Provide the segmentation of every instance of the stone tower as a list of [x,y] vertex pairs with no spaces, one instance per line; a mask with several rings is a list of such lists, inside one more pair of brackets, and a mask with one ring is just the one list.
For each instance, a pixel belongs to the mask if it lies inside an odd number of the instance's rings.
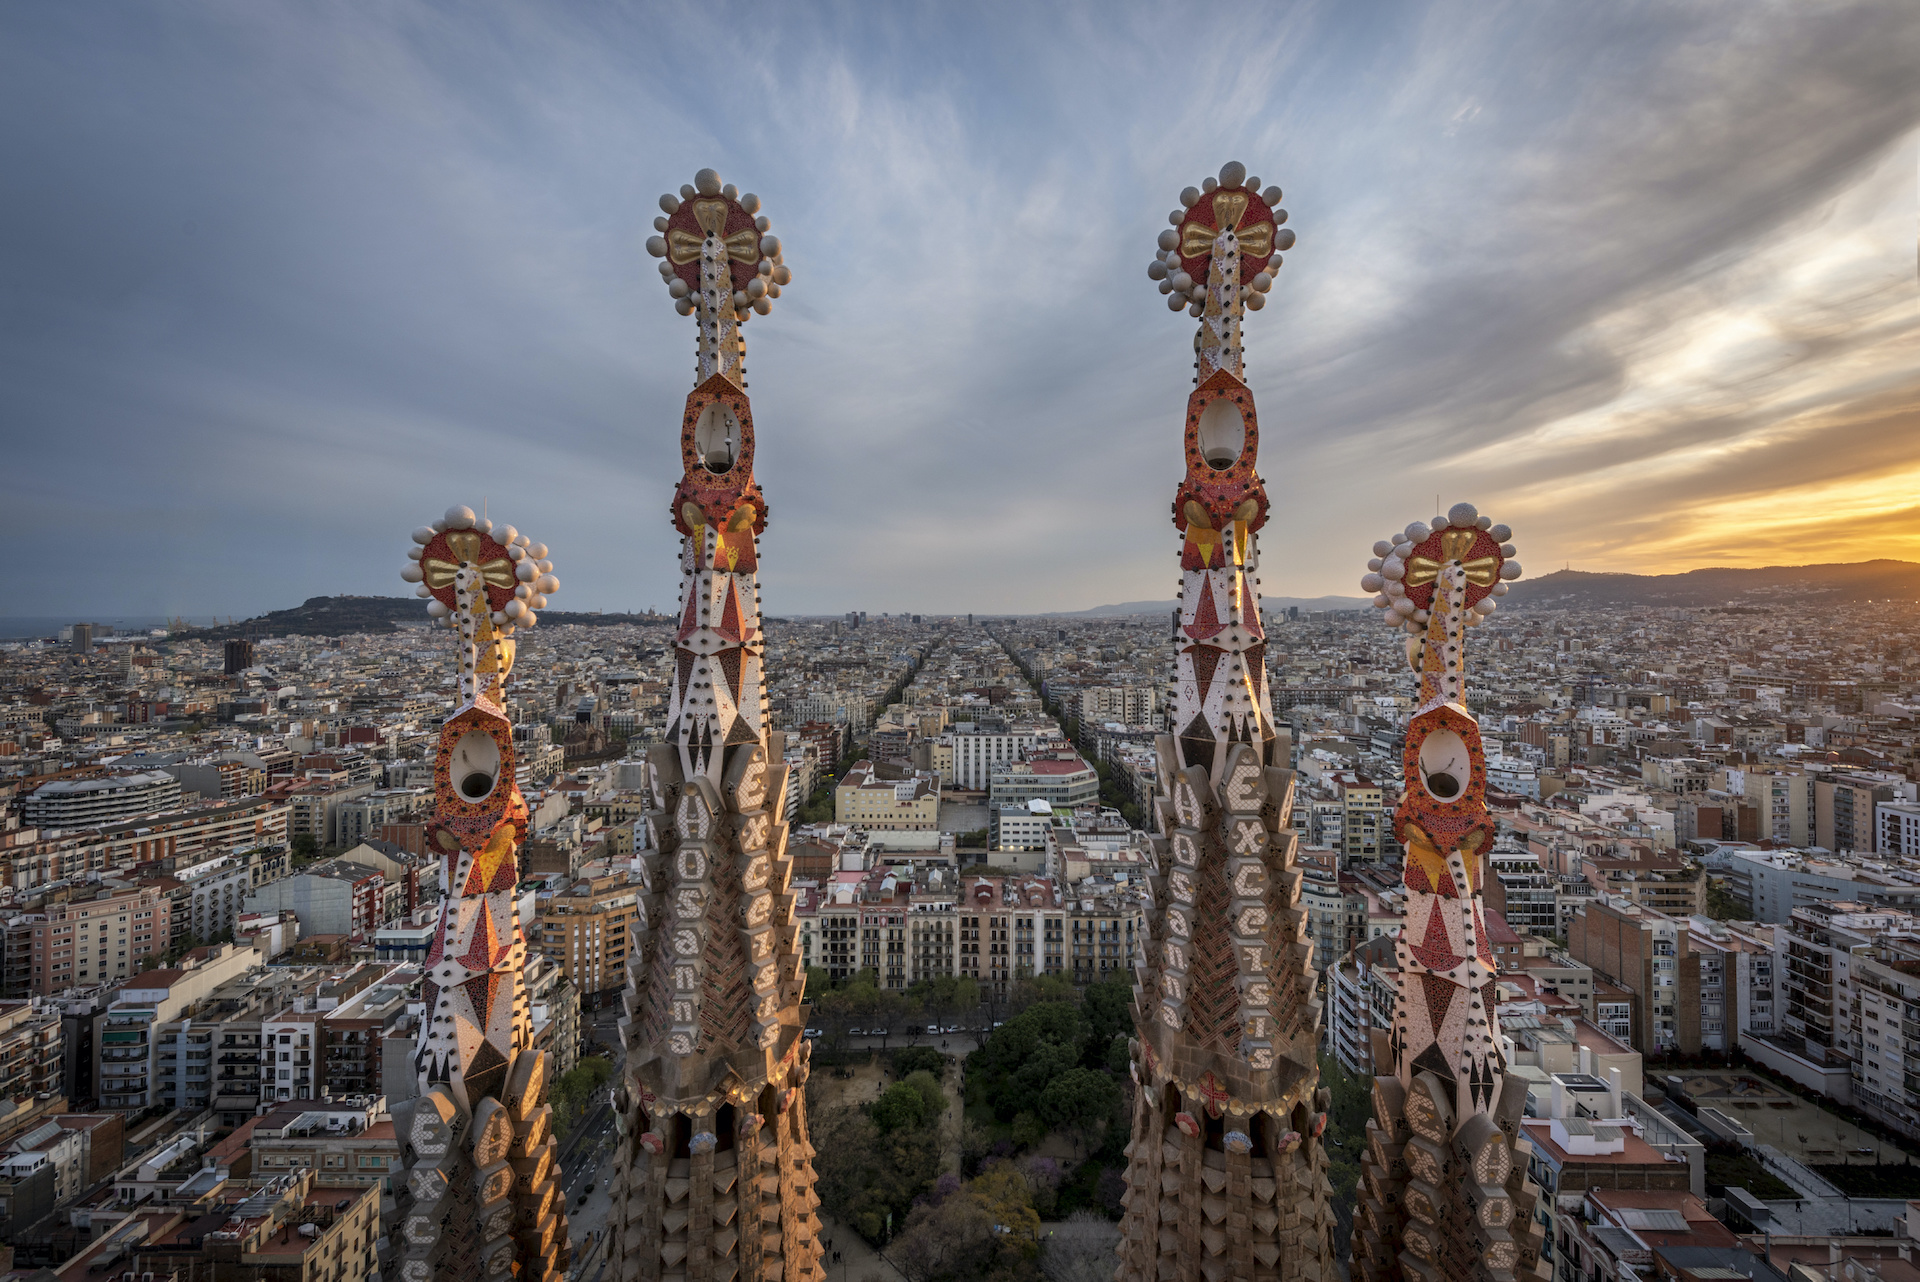
[[416,534],[403,575],[428,599],[428,612],[458,635],[459,707],[441,728],[435,767],[435,810],[427,841],[446,866],[445,896],[426,966],[418,1069],[420,1096],[393,1109],[408,1168],[396,1191],[398,1273],[403,1282],[429,1282],[438,1277],[560,1282],[568,1268],[570,1247],[547,1101],[550,1057],[532,1046],[529,1004],[521,982],[526,953],[517,908],[518,848],[525,837],[529,810],[517,786],[512,729],[503,707],[517,629],[532,626],[557,584],[544,546],[459,506]]
[[1495,827],[1486,804],[1486,769],[1481,737],[1465,696],[1467,629],[1490,613],[1520,569],[1508,531],[1463,502],[1429,524],[1417,523],[1376,545],[1364,583],[1390,624],[1406,629],[1408,658],[1421,686],[1403,750],[1404,792],[1393,823],[1404,848],[1405,924],[1397,940],[1393,1028],[1373,1034],[1374,1090],[1353,1235],[1353,1276],[1371,1282],[1546,1282],[1541,1229],[1533,1217],[1540,1191],[1526,1176],[1531,1146],[1518,1130],[1527,1092],[1524,1080],[1509,1076],[1496,1011],[1496,964],[1487,936],[1481,892]]
[[754,439],[740,328],[751,315],[765,315],[791,277],[758,200],[703,169],[677,196],[665,195],[648,250],[657,258],[678,312],[697,317],[699,364],[680,430],[684,474],[672,499],[671,519],[682,537],[683,592],[666,744],[650,751],[645,769],[647,848],[639,852],[645,877],[621,1024],[628,1070],[614,1097],[621,1137],[609,1219],[614,1282],[649,1280],[796,1282],[820,1277],[819,1223],[804,1102],[810,1045],[803,1039],[805,977],[798,950],[782,809],[786,788],[781,736],[768,733],[756,558],[768,511],[752,472]]
[[1289,739],[1272,722],[1258,579],[1258,534],[1268,515],[1268,497],[1256,470],[1258,427],[1253,395],[1243,380],[1241,325],[1244,311],[1262,308],[1282,251],[1294,243],[1277,187],[1264,189],[1236,161],[1200,188],[1186,188],[1149,270],[1170,305],[1198,319],[1195,384],[1184,423],[1186,473],[1172,504],[1172,520],[1184,539],[1169,734],[1158,738],[1155,809],[1157,862],[1144,958],[1139,966],[1131,1069],[1137,1086],[1117,1278],[1123,1282],[1330,1279],[1328,1188],[1320,1139],[1327,1107],[1316,1070],[1319,1012],[1289,816],[1293,790]]

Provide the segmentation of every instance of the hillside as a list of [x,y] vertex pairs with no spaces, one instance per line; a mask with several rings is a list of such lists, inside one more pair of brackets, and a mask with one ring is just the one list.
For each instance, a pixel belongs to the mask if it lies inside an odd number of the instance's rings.
[[[313,636],[338,636],[369,632],[387,633],[398,627],[424,627],[429,621],[423,600],[413,597],[326,596],[310,598],[299,606],[224,625],[181,633],[176,639],[223,640],[236,637]],[[540,613],[541,624],[603,626],[624,623],[662,625],[672,622],[671,616],[572,612],[549,610]]]
[[1920,564],[1884,559],[1864,562],[1746,569],[1706,568],[1678,574],[1642,575],[1564,570],[1515,582],[1504,604],[1554,609],[1639,606],[1676,607],[1830,605],[1890,598],[1913,599],[1920,590]]

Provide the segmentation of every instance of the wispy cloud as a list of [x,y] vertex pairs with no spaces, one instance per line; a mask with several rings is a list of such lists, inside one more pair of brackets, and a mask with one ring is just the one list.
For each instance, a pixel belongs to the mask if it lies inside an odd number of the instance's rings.
[[1920,465],[1920,320],[1913,277],[1920,15],[1911,5],[1329,3],[1250,10],[1124,6],[382,6],[12,7],[0,16],[0,410],[9,453],[0,488],[36,570],[31,612],[257,611],[320,591],[395,592],[405,530],[452,502],[478,499],[554,547],[572,608],[668,605],[676,586],[667,508],[693,343],[641,250],[659,195],[707,164],[764,198],[797,276],[772,315],[746,331],[771,526],[764,549],[770,609],[1042,609],[1168,595],[1191,323],[1166,313],[1143,268],[1177,191],[1235,156],[1284,189],[1301,240],[1248,341],[1276,515],[1265,541],[1269,592],[1351,591],[1366,544],[1443,496],[1471,498],[1518,528],[1525,561],[1643,569],[1920,554],[1907,498]]

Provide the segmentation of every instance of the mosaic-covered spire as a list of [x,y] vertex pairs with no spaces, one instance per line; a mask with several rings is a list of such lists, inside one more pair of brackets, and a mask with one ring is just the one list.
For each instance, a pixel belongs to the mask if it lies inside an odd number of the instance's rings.
[[423,982],[423,1023],[416,1062],[421,1094],[394,1109],[410,1164],[397,1194],[399,1273],[404,1282],[429,1282],[438,1275],[557,1280],[565,1276],[570,1249],[547,1101],[549,1053],[532,1047],[528,999],[520,983],[526,955],[516,900],[518,849],[526,834],[529,811],[517,785],[512,729],[503,707],[519,628],[530,627],[558,584],[544,546],[458,506],[432,525],[416,531],[403,577],[429,599],[428,612],[456,633],[460,705],[441,727],[435,766],[435,809],[427,840],[446,868],[445,892]]
[[1155,871],[1146,950],[1138,968],[1132,1070],[1137,1085],[1120,1252],[1122,1282],[1330,1278],[1326,1160],[1320,1141],[1327,1103],[1317,1072],[1318,1010],[1290,818],[1293,786],[1289,741],[1274,725],[1265,667],[1265,635],[1258,588],[1258,534],[1268,518],[1268,496],[1257,472],[1258,424],[1252,393],[1242,380],[1242,311],[1261,308],[1282,250],[1294,243],[1275,187],[1262,192],[1237,161],[1183,196],[1149,271],[1175,310],[1186,309],[1201,322],[1195,342],[1198,371],[1185,422],[1186,473],[1173,501],[1173,522],[1182,535],[1182,585],[1169,730],[1157,740]]
[[650,751],[645,765],[648,847],[637,856],[644,877],[622,1023],[629,1067],[614,1099],[622,1137],[612,1189],[613,1282],[676,1278],[792,1282],[820,1277],[819,1223],[804,1103],[810,1046],[804,1039],[804,984],[789,882],[782,737],[768,732],[757,570],[767,508],[753,474],[754,433],[740,328],[750,316],[766,314],[791,276],[758,201],[704,168],[678,196],[666,195],[648,250],[658,258],[677,310],[698,320],[698,365],[681,426],[682,474],[670,515],[681,536],[682,595],[666,743]]
[[1374,1037],[1375,1085],[1353,1237],[1355,1275],[1370,1282],[1545,1279],[1540,1228],[1532,1215],[1540,1191],[1526,1177],[1529,1144],[1517,1133],[1526,1095],[1525,1081],[1508,1077],[1497,1017],[1497,969],[1487,934],[1482,889],[1495,826],[1487,807],[1485,758],[1478,724],[1466,704],[1467,636],[1520,572],[1508,531],[1463,502],[1429,524],[1416,523],[1377,545],[1364,583],[1390,624],[1406,629],[1408,659],[1420,682],[1420,701],[1410,721],[1403,754],[1403,792],[1393,825],[1405,849],[1406,921],[1395,944],[1398,963],[1393,1028]]

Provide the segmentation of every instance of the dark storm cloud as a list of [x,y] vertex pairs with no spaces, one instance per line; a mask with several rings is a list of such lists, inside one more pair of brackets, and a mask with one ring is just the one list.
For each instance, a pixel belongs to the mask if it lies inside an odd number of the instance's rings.
[[[1773,489],[1872,494],[1914,455],[1913,138],[1920,121],[1920,13],[1907,3],[1804,6],[1510,4],[948,10],[883,6],[11,6],[0,17],[0,412],[10,462],[0,487],[36,569],[28,613],[257,611],[332,590],[394,593],[407,530],[454,502],[479,502],[553,546],[570,608],[669,605],[676,587],[666,509],[693,343],[641,250],[658,197],[707,163],[764,198],[797,276],[774,313],[746,331],[772,525],[765,548],[770,609],[1067,608],[1166,595],[1190,323],[1166,313],[1143,270],[1176,191],[1235,156],[1284,188],[1301,240],[1248,341],[1277,516],[1266,539],[1268,591],[1346,591],[1372,538],[1463,494],[1523,528],[1523,553],[1652,562],[1771,546],[1743,537]],[[1836,529],[1807,529],[1796,546],[1841,546]]]

